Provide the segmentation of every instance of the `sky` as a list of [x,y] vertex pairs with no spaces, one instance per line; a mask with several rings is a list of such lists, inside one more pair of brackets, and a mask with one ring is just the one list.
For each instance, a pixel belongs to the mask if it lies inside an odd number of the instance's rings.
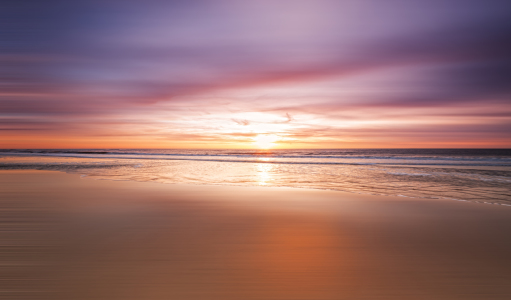
[[16,1],[2,1],[0,56],[0,148],[418,148],[511,148],[511,2],[495,0],[387,0],[311,0],[276,0],[266,1],[212,0],[162,1],[158,0]]

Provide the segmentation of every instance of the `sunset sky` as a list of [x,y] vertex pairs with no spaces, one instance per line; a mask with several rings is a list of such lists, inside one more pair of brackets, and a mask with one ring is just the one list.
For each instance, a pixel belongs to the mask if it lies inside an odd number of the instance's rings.
[[255,148],[269,142],[276,148],[425,148],[511,147],[511,1],[431,0],[427,1],[397,0],[303,1],[299,0],[221,1],[167,1],[93,0],[89,1],[7,1],[0,13],[2,22],[0,116],[0,148]]

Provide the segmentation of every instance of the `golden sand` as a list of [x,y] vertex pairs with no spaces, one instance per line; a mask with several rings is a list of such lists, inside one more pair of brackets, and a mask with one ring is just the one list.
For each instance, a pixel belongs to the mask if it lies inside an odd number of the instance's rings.
[[2,294],[8,299],[145,299],[149,300],[170,299],[314,299],[511,299],[511,207],[444,200],[431,200],[376,196],[303,189],[163,184],[120,181],[94,180],[57,172],[29,171],[0,171],[0,207],[2,214],[2,224],[0,253]]

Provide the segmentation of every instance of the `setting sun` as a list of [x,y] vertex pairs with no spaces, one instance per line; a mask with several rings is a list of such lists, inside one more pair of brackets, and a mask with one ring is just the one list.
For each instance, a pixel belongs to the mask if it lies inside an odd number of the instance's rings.
[[264,149],[268,149],[273,147],[274,143],[280,139],[280,137],[276,135],[272,134],[258,134],[254,139],[254,141],[258,148]]

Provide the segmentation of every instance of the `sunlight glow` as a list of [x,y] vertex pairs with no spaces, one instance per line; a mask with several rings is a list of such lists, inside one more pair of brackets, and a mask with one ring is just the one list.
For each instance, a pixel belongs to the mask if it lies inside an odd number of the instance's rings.
[[268,149],[273,147],[275,142],[279,140],[280,138],[279,136],[272,134],[258,134],[254,139],[254,141],[258,148],[263,149]]

